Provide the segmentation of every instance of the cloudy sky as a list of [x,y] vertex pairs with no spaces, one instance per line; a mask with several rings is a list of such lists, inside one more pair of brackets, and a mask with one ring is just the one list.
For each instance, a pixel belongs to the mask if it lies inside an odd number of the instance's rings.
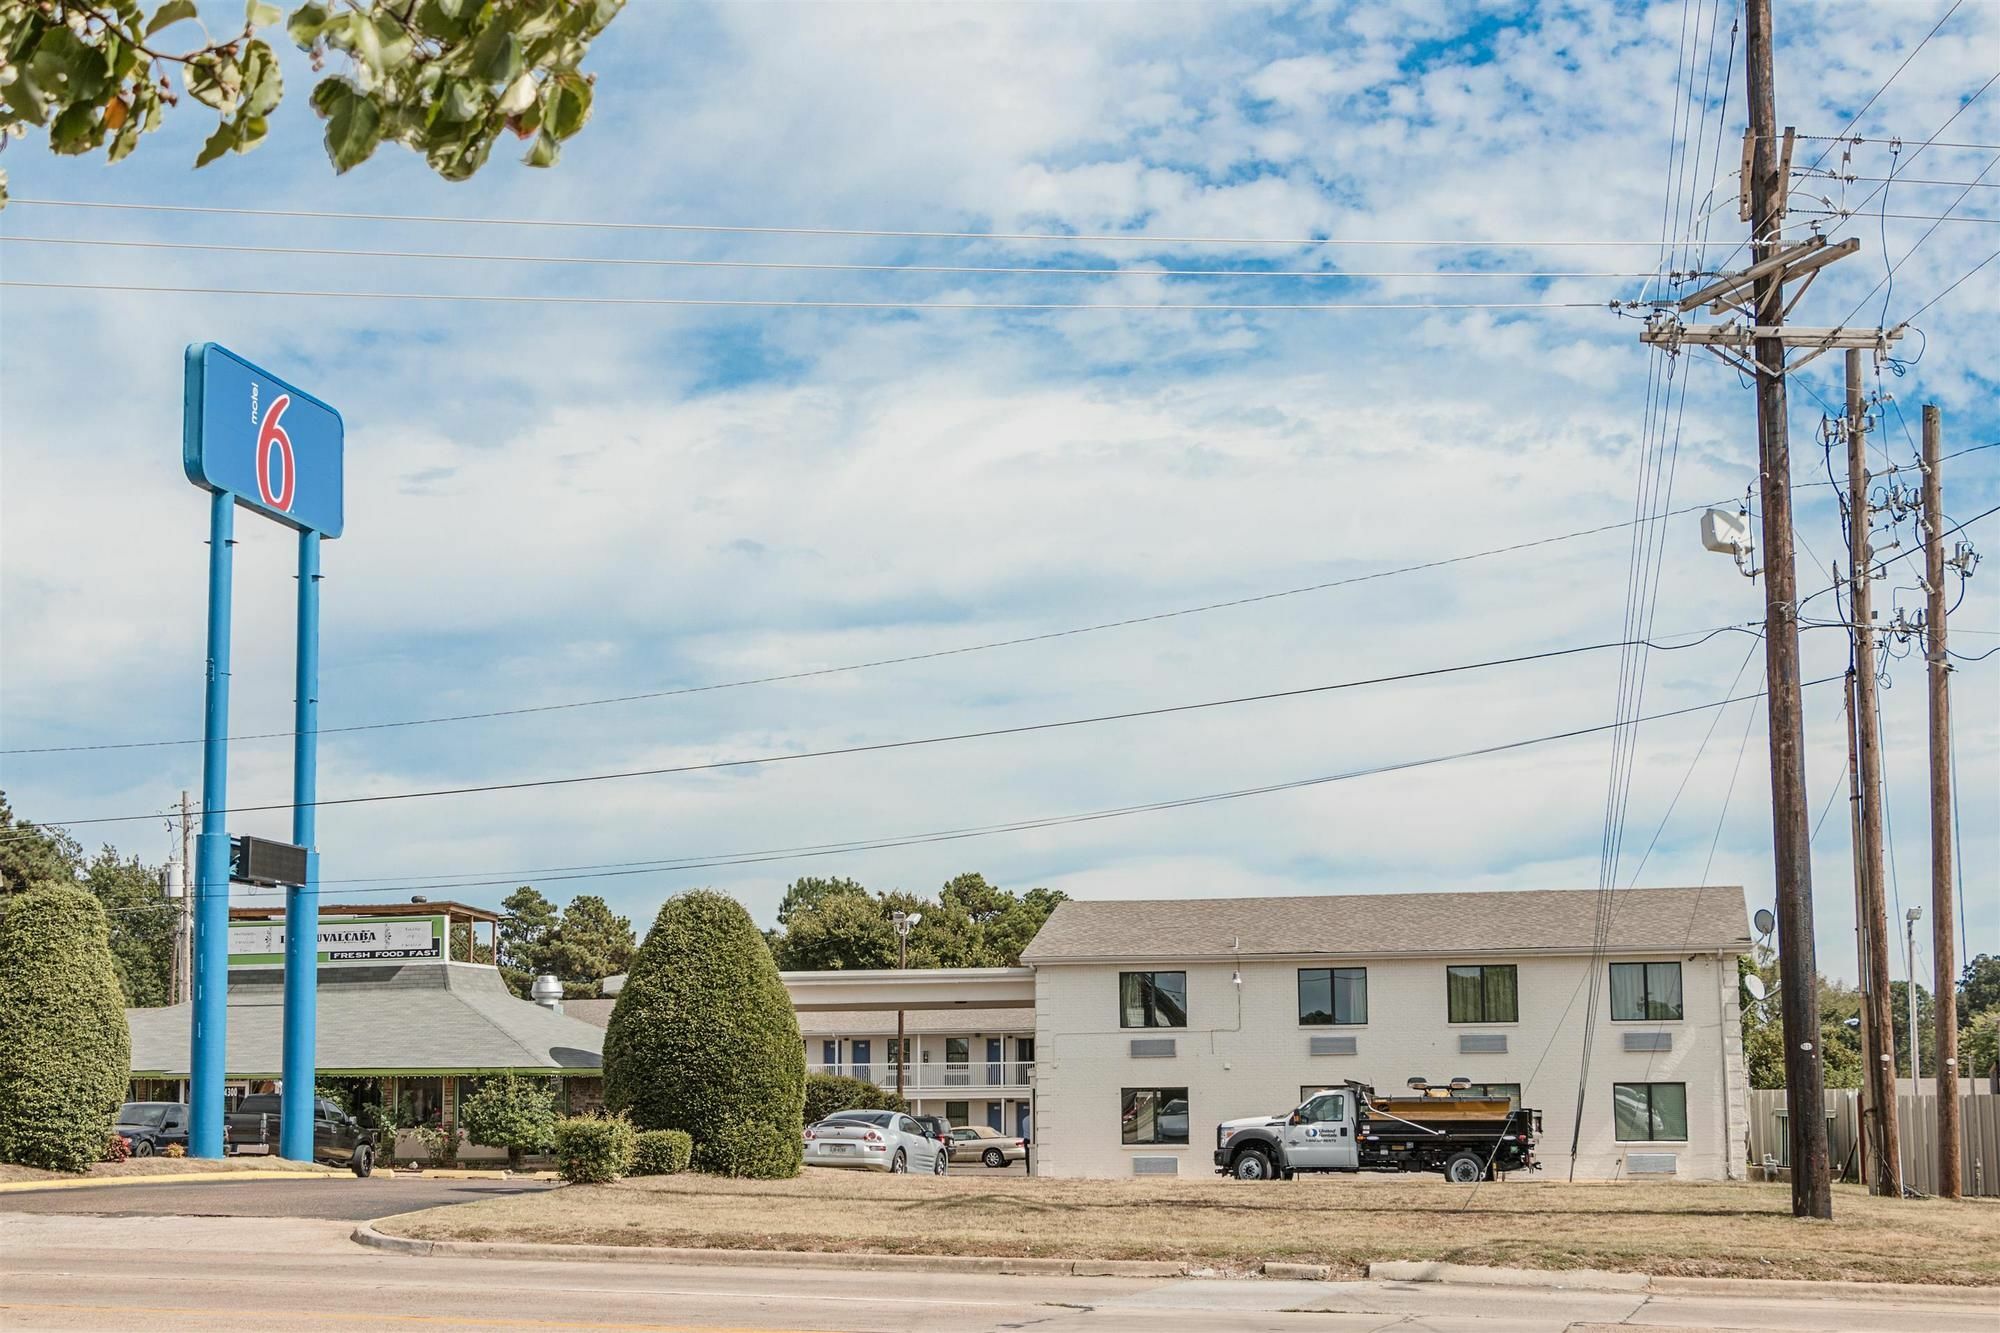
[[[208,113],[187,104],[125,164],[53,159],[33,140],[5,154],[16,203],[0,215],[0,277],[90,289],[0,288],[0,740],[8,750],[182,740],[200,735],[206,503],[179,471],[181,348],[212,338],[335,403],[348,424],[347,533],[325,553],[321,796],[335,798],[712,764],[1161,708],[1609,643],[1626,637],[1633,538],[1633,513],[1736,500],[1756,478],[1751,391],[1712,356],[1649,361],[1638,319],[1609,305],[1674,290],[1657,272],[1729,260],[1743,113],[1740,39],[1727,3],[1587,4],[712,6],[635,0],[594,52],[596,118],[548,173],[502,158],[455,187],[394,146],[341,179],[324,162],[300,58],[267,146],[194,172]],[[1606,733],[1234,800],[940,842],[769,859],[738,856],[1038,820],[1366,770],[1601,726],[1619,716],[1620,652],[1603,649],[1441,677],[935,745],[482,794],[328,806],[319,823],[327,890],[365,901],[457,876],[478,903],[530,878],[555,897],[598,891],[641,923],[677,888],[723,887],[767,921],[788,878],[815,872],[928,892],[960,870],[1091,897],[1597,886],[1613,745]],[[2000,164],[1999,5],[1963,3],[1859,118],[1860,148],[1805,141],[1796,160],[1861,178],[1801,180],[1793,226],[1868,201],[1826,229],[1863,242],[1802,300],[1798,322],[1903,322],[1995,250]],[[1770,901],[1769,793],[1761,703],[1649,722],[1637,732],[1616,883],[1735,883]],[[1636,711],[1687,710],[1759,688],[1758,641],[1720,628],[1758,620],[1762,593],[1699,543],[1693,512],[1647,530],[1658,595],[1639,599],[1656,641]],[[1941,405],[1949,451],[2000,440],[1992,362],[2000,261],[1932,305],[1868,387],[1887,395],[1870,458],[1910,482],[1921,403]],[[1805,134],[1836,135],[1951,7],[1912,2],[1779,4],[1779,117]],[[198,745],[0,755],[0,781],[23,816],[52,820],[150,815],[201,784]],[[239,522],[234,733],[291,727],[291,532],[245,515]],[[2000,950],[2000,659],[1955,676],[1967,947]],[[1821,965],[1851,977],[1854,942],[1838,685],[1806,691]],[[1896,900],[1928,898],[1923,669],[1901,645],[1883,693]],[[1840,392],[1836,357],[1792,381],[1795,480],[1825,480],[1817,432]],[[1829,487],[1799,490],[1801,589],[1825,588],[1842,539]],[[232,804],[288,800],[289,741],[234,746]],[[2000,646],[2000,563],[1969,582],[1952,633],[1967,656]],[[607,298],[595,304],[143,293],[134,286]],[[1956,520],[2000,504],[2000,449],[1949,463],[1946,506]],[[923,660],[526,715],[349,731],[340,728],[675,691],[938,653]],[[1039,636],[1341,581],[1556,536],[1537,547],[1090,633]],[[32,199],[392,215],[376,219],[56,208]],[[153,817],[76,829],[157,861],[170,835]],[[1877,588],[1884,619],[1921,606],[1912,559]],[[1843,669],[1843,633],[1805,633],[1807,680]],[[815,231],[1063,234],[1061,242]],[[27,238],[217,245],[220,250],[37,244]],[[252,814],[233,830],[287,835],[284,814]],[[613,862],[724,863],[609,875]],[[1128,269],[1115,275],[935,270]]]

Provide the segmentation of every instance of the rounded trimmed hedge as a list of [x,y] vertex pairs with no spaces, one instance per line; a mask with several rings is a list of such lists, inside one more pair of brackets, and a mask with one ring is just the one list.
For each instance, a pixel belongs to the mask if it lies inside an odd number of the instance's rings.
[[564,1181],[574,1184],[610,1183],[629,1170],[634,1152],[634,1130],[627,1121],[616,1117],[581,1116],[564,1118],[556,1122],[552,1135],[554,1156],[558,1173]]
[[66,885],[44,884],[0,902],[0,1161],[40,1168],[82,1173],[103,1156],[131,1077],[129,1036],[104,911],[93,895]]
[[667,900],[633,961],[608,1024],[603,1050],[606,1105],[643,1129],[678,1129],[692,1136],[694,1168],[719,1174],[765,1178],[794,1177],[802,1167],[804,1052],[791,1003],[768,947],[747,911],[734,898],[709,890],[696,890]]
[[629,1175],[636,1177],[676,1174],[687,1170],[691,1163],[693,1143],[690,1135],[680,1130],[648,1130],[636,1133]]
[[869,1081],[849,1076],[813,1072],[805,1077],[803,1125],[812,1125],[837,1112],[849,1110],[884,1110],[903,1111],[907,1109],[906,1102],[891,1089],[883,1088]]

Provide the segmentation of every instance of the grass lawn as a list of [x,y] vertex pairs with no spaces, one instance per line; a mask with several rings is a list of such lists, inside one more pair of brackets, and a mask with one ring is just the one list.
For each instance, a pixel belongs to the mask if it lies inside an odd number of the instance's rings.
[[[326,1169],[276,1158],[259,1156],[227,1158],[219,1160],[155,1157],[135,1158],[119,1163],[96,1163],[84,1175],[91,1178],[143,1177],[238,1172],[248,1170],[286,1170],[309,1171]],[[74,1174],[0,1163],[0,1183],[21,1182],[59,1182],[84,1178]]]
[[1786,1185],[1645,1183],[1589,1184],[1511,1180],[1468,1188],[1425,1177],[1337,1177],[1284,1184],[1204,1180],[1062,1180],[956,1174],[948,1178],[878,1176],[810,1168],[794,1181],[742,1181],[687,1175],[560,1190],[398,1215],[380,1226],[394,1235],[442,1239],[928,1254],[1164,1259],[1238,1271],[1268,1260],[1329,1264],[1337,1274],[1359,1275],[1370,1260],[1420,1259],[1547,1268],[1583,1267],[1665,1274],[2000,1285],[2000,1202],[1878,1201],[1854,1187],[1836,1187],[1834,1222],[1795,1222]]

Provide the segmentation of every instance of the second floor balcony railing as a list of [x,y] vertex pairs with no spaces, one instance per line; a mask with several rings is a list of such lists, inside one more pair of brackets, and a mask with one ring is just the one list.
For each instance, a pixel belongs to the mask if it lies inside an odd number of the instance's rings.
[[[908,1064],[903,1067],[903,1087],[906,1094],[955,1092],[967,1090],[1027,1089],[1033,1082],[1034,1061],[973,1061],[962,1065],[937,1062]],[[841,1064],[808,1062],[807,1072],[832,1074],[858,1078],[892,1090],[898,1085],[896,1065],[891,1061],[849,1062]]]

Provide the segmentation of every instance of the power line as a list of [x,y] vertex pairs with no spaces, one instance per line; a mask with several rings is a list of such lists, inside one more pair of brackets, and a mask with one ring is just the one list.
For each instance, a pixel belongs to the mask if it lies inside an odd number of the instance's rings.
[[216,205],[178,205],[142,202],[72,200],[14,197],[10,205],[272,218],[488,226],[516,226],[674,233],[789,235],[884,239],[1176,245],[1374,246],[1415,248],[1528,249],[1551,248],[1656,248],[1656,242],[1640,240],[1558,239],[1540,240],[1278,237],[1161,236],[1136,233],[1069,234],[705,224],[538,218],[506,218],[378,213],[325,210],[248,208]]
[[[603,867],[580,866],[571,869],[592,873],[541,874],[531,871],[479,879],[443,874],[386,877],[364,886],[321,889],[322,895],[381,894],[401,889],[447,891],[518,884],[528,877],[542,883],[666,873],[878,850],[1079,824],[1250,798],[1458,762],[1601,733],[1623,723],[1607,723],[1425,757],[1230,790],[1082,812],[912,834],[638,862],[610,863]],[[1762,691],[1648,715],[1638,721],[1662,721],[1761,698]],[[1842,679],[1832,676],[1803,683],[1808,688]]]
[[[1301,586],[1120,619],[925,652],[723,682],[503,709],[319,728],[314,734],[327,735],[510,717],[603,706],[787,682],[1019,646],[1247,606],[1510,554],[1632,526],[1633,519]],[[0,755],[67,753],[199,745],[203,738],[193,738],[0,749]],[[298,733],[286,730],[231,735],[231,742],[290,738]],[[1694,505],[1671,511],[1667,516],[1685,514],[1706,507]]]
[[39,281],[0,278],[0,288],[116,292],[125,294],[259,296],[299,299],[336,299],[594,306],[860,310],[1042,312],[1061,311],[1134,312],[1157,311],[1230,313],[1342,311],[1541,309],[1606,309],[1606,301],[1221,303],[1195,302],[937,302],[821,299],[655,297],[624,297],[571,294],[518,294],[323,290]]
[[[317,808],[543,788],[749,767],[809,759],[837,757],[1072,728],[1109,722],[1174,715],[1251,703],[1267,702],[1573,656],[1627,645],[1613,641],[1515,656],[1257,694],[1054,721],[798,752],[632,770],[323,799],[305,803],[285,802],[230,807],[210,813],[234,814],[296,809],[301,805]],[[160,818],[156,811],[141,814],[41,821],[44,825],[67,828]],[[1727,631],[1750,632],[1747,628],[1728,624],[1707,632],[1703,637],[1684,644],[1660,645],[1665,651],[1696,647]]]
[[[789,271],[979,275],[1261,279],[1294,278],[1331,280],[1452,278],[1505,279],[1647,278],[1652,271],[1562,271],[1483,269],[1387,271],[1354,271],[1331,269],[1226,269],[856,263],[443,252],[101,238],[0,235],[0,243],[315,257],[429,260],[717,270],[743,269]],[[1704,272],[1690,277],[1713,276]]]
[[1854,114],[1839,135],[1832,136],[1828,147],[1822,150],[1806,170],[1817,167],[1832,150],[1831,144],[1842,140],[1859,122],[1866,113],[1896,80],[1928,43],[1961,6],[1964,0],[1955,0],[1950,8],[1910,51],[1899,65]]

